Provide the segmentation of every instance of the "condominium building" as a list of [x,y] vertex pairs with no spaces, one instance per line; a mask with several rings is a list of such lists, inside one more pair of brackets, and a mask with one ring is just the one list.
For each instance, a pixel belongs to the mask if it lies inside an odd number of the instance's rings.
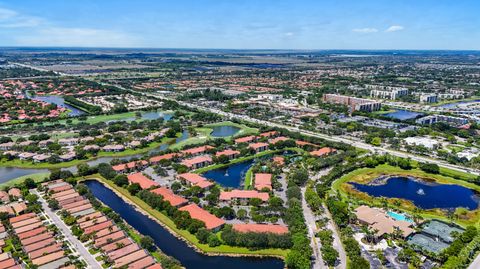
[[369,99],[359,98],[342,95],[332,94],[323,94],[323,100],[324,102],[336,104],[340,104],[348,106],[351,112],[356,111],[364,111],[368,112],[377,111],[381,109],[381,103],[377,101]]
[[408,95],[408,89],[403,87],[382,86],[380,85],[366,85],[366,88],[371,90],[370,95],[373,98],[387,99],[394,100],[402,96]]

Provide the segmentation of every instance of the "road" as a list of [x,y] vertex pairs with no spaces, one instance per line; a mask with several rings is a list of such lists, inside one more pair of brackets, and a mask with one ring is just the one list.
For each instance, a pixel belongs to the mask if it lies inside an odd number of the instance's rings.
[[35,190],[31,191],[38,196],[41,203],[44,211],[47,216],[52,220],[56,227],[60,229],[67,240],[71,242],[71,243],[74,248],[86,262],[88,267],[86,268],[97,269],[103,269],[102,267],[89,252],[85,247],[72,233],[68,226],[62,221],[58,215],[49,208],[47,203],[45,199]]
[[334,224],[332,216],[328,209],[324,206],[324,211],[328,219],[327,228],[333,232],[333,240],[334,238],[332,245],[337,251],[339,255],[338,260],[339,258],[340,263],[334,267],[337,269],[346,269],[347,260],[347,256],[345,250],[341,241],[340,235],[338,231],[337,226]]
[[321,245],[318,239],[315,235],[316,231],[316,223],[314,214],[308,205],[305,199],[305,195],[306,187],[301,187],[302,195],[302,207],[304,216],[308,231],[308,236],[310,237],[311,241],[310,245],[313,250],[313,253],[316,259],[313,261],[312,268],[315,269],[328,268],[328,266],[324,263],[320,249]]

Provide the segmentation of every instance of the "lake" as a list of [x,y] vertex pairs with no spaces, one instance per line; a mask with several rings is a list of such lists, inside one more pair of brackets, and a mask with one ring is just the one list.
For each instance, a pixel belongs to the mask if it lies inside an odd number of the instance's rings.
[[420,116],[425,114],[421,113],[405,110],[395,110],[394,112],[383,114],[383,116],[395,119],[402,120],[414,119]]
[[112,191],[97,181],[86,181],[85,183],[91,191],[94,196],[117,213],[130,225],[140,233],[152,237],[158,247],[166,254],[175,258],[180,261],[183,266],[189,269],[212,269],[217,268],[240,269],[284,269],[284,264],[282,260],[274,258],[234,257],[220,256],[209,256],[201,254],[197,252],[183,241],[178,239],[163,227],[153,220],[139,212],[131,205],[127,203]]
[[212,128],[214,130],[211,132],[211,136],[216,137],[225,137],[232,136],[239,132],[240,130],[240,128],[233,126],[227,125],[225,126],[216,126]]
[[222,168],[206,171],[203,176],[216,182],[225,187],[239,188],[243,184],[246,173],[251,166],[255,163],[255,159],[253,159],[238,163]]
[[44,96],[40,96],[30,97],[34,100],[37,100],[46,102],[52,104],[56,104],[57,106],[66,108],[70,110],[69,116],[77,116],[85,114],[85,112],[70,105],[65,103],[63,97],[52,95],[46,95]]
[[431,209],[435,208],[446,209],[452,209],[462,207],[472,210],[476,209],[479,204],[479,195],[473,190],[459,185],[430,183],[406,177],[391,177],[386,180],[385,184],[378,185],[362,184],[352,182],[348,182],[357,190],[368,194],[375,197],[399,198],[409,200],[416,206],[423,209]]

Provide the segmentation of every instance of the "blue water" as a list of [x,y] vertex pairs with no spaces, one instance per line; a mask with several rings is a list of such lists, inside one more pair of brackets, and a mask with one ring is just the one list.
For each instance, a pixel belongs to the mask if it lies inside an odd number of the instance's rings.
[[36,96],[32,98],[32,99],[46,102],[52,104],[56,104],[57,106],[66,108],[70,110],[69,116],[78,116],[86,113],[68,104],[65,104],[63,97],[51,95],[52,96],[46,95],[44,96]]
[[237,188],[241,186],[245,178],[245,175],[249,168],[254,164],[254,159],[234,164],[227,167],[211,170],[203,174],[203,176],[216,182],[225,187],[230,187]]
[[226,137],[235,135],[240,129],[240,128],[233,126],[214,126],[211,135],[215,137]]
[[139,212],[135,210],[135,208],[124,201],[112,191],[96,181],[86,181],[85,183],[89,188],[94,196],[121,216],[124,220],[141,234],[151,236],[154,240],[156,245],[166,254],[175,258],[180,261],[183,266],[189,269],[210,269],[217,268],[240,269],[283,269],[284,265],[281,260],[273,258],[233,257],[219,256],[209,256],[200,254],[190,247],[183,241],[178,239],[156,222]]
[[174,115],[170,113],[166,113],[155,111],[149,111],[151,112],[146,112],[142,113],[142,119],[147,120],[154,120],[159,118],[163,118],[165,122],[166,121],[169,121],[173,116]]
[[389,117],[395,119],[403,120],[414,119],[418,117],[419,116],[423,115],[423,113],[421,113],[405,110],[395,110],[397,111],[385,114],[384,115],[384,116]]
[[[462,186],[446,184],[432,184],[418,181],[410,178],[402,177],[392,177],[387,180],[386,184],[380,185],[367,185],[351,182],[350,183],[359,191],[364,192],[372,196],[378,197],[397,198],[405,199],[413,202],[418,207],[425,209],[434,209],[432,208],[449,209],[463,207],[472,210],[477,208],[479,204],[478,194],[472,190]],[[423,190],[423,195],[421,193],[420,189]]]
[[396,220],[403,221],[405,221],[413,223],[413,220],[407,217],[403,214],[397,213],[392,211],[388,211],[387,213],[388,215]]

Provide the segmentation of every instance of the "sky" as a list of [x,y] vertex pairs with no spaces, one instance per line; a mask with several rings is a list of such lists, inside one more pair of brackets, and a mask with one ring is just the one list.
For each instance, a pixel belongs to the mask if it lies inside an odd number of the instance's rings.
[[480,50],[480,1],[476,0],[319,0],[159,0],[84,0],[80,1],[62,0],[0,0],[0,46],[108,47],[177,48],[269,49],[413,49]]

